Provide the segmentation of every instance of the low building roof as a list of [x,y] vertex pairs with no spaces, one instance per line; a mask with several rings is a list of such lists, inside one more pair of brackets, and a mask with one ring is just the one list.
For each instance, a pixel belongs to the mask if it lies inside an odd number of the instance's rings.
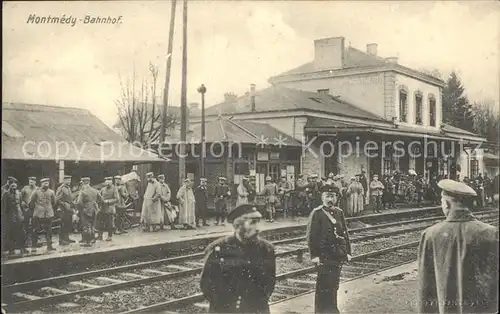
[[[234,143],[262,145],[278,145],[294,147],[301,146],[300,142],[288,135],[280,131],[268,124],[248,121],[236,120],[231,120],[220,117],[218,119],[206,122],[205,127],[205,139],[206,143],[212,143],[216,142],[227,143]],[[192,143],[201,143],[201,124],[192,125],[191,131],[187,135],[187,142]],[[169,143],[176,143],[181,140],[177,138],[170,138]]]
[[29,160],[55,160],[94,161],[105,162],[109,161],[132,162],[147,162],[162,161],[157,154],[132,145],[86,109],[17,103],[2,103],[2,159]]
[[[256,112],[284,111],[289,110],[303,110],[321,112],[337,115],[376,120],[383,122],[388,122],[381,117],[362,109],[338,96],[323,94],[278,86],[273,86],[255,92],[255,106]],[[239,97],[234,101],[223,102],[206,109],[206,115],[217,115],[221,114],[228,115],[242,113],[251,113],[251,107],[250,96],[247,95]]]

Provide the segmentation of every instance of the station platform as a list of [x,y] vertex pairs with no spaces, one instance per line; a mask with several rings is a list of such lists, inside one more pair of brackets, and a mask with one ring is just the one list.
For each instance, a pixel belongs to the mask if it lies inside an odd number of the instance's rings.
[[[59,246],[59,242],[58,235],[53,234],[53,245],[57,251],[48,251],[45,244],[35,252],[26,253],[22,255],[18,252],[13,256],[2,255],[2,265],[19,264],[30,262],[41,261],[52,259],[58,259],[104,253],[117,253],[121,251],[130,251],[141,247],[153,249],[160,246],[167,246],[171,244],[190,241],[193,243],[204,240],[207,242],[232,233],[232,225],[227,223],[223,226],[216,226],[213,219],[208,219],[209,226],[199,227],[194,230],[185,230],[179,229],[173,230],[167,229],[163,231],[149,232],[142,231],[141,227],[137,227],[127,230],[127,234],[113,235],[112,241],[98,241],[90,247],[80,246],[81,234],[72,234],[70,238],[78,242],[65,246]],[[292,217],[286,218],[278,217],[276,221],[272,223],[261,221],[261,231],[264,236],[276,232],[285,232],[289,229],[303,228],[305,230],[308,217]],[[382,213],[375,213],[371,210],[366,210],[362,212],[356,217],[352,217],[346,218],[350,228],[357,228],[361,225],[355,222],[360,218],[382,218],[388,214],[405,212],[409,213],[435,209],[435,206],[428,205],[422,208],[413,208],[407,207],[383,210]],[[45,241],[44,237],[42,234],[38,239]],[[104,232],[104,239],[108,235]]]
[[[417,261],[406,264],[363,278],[340,284],[338,295],[338,306],[341,313],[416,313],[418,304],[417,296],[418,280]],[[314,293],[303,295],[288,301],[274,304],[271,307],[271,314],[291,314],[314,313]]]

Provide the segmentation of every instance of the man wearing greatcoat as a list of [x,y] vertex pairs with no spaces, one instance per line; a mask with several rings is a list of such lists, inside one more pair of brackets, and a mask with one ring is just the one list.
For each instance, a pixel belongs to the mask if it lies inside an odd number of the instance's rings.
[[30,206],[33,210],[33,220],[32,243],[33,251],[36,251],[38,244],[38,232],[43,230],[46,234],[47,246],[47,251],[52,251],[56,249],[52,245],[52,223],[54,216],[54,208],[56,200],[54,191],[49,188],[49,178],[45,178],[40,181],[42,186],[33,192],[30,201]]
[[307,229],[307,241],[312,261],[317,267],[318,272],[317,276],[315,298],[315,313],[339,313],[337,305],[337,294],[339,287],[340,276],[342,265],[351,259],[351,248],[346,224],[343,211],[339,208],[334,206],[340,193],[337,187],[332,185],[325,185],[322,189],[321,195],[323,204],[315,208],[310,214]]
[[219,177],[219,183],[215,187],[215,208],[216,220],[215,225],[219,225],[219,220],[223,226],[227,215],[228,203],[230,200],[231,193],[229,187],[226,183],[226,177]]
[[90,246],[95,240],[95,223],[96,215],[99,209],[99,205],[102,204],[102,199],[101,195],[98,190],[90,186],[90,177],[82,177],[81,180],[82,186],[75,203],[77,208],[79,211],[79,215],[82,228],[82,246]]
[[228,216],[228,222],[233,223],[234,234],[215,241],[207,247],[205,262],[200,282],[201,290],[210,304],[209,313],[270,313],[269,304],[269,299],[274,289],[276,272],[276,264],[274,248],[271,243],[259,237],[259,223],[261,215],[253,204],[244,204],[235,208]]
[[114,218],[116,214],[116,210],[115,205],[119,200],[120,198],[118,190],[116,186],[112,184],[113,177],[105,177],[105,186],[101,189],[100,193],[102,198],[102,202],[100,220],[100,227],[98,231],[98,240],[103,240],[103,232],[107,231],[108,235],[105,241],[111,241],[114,230]]
[[207,207],[208,203],[208,195],[207,178],[200,178],[200,184],[196,188],[194,192],[195,196],[196,218],[196,226],[201,225],[201,221],[203,226],[208,226],[210,225],[206,222],[208,209]]
[[115,232],[116,234],[127,233],[123,225],[122,217],[124,216],[127,208],[126,202],[129,198],[129,194],[127,188],[123,183],[120,175],[114,176],[115,185],[118,191],[119,196],[119,200],[115,205],[116,212],[115,219],[115,225],[116,229]]
[[61,219],[62,223],[59,233],[59,245],[67,245],[76,242],[68,237],[73,230],[73,216],[74,212],[73,205],[73,200],[71,188],[71,176],[65,174],[62,185],[60,185],[56,191],[56,203],[60,212]]
[[418,255],[419,292],[419,313],[498,313],[498,228],[477,220],[470,211],[470,204],[476,193],[472,188],[461,182],[446,179],[439,181],[438,186],[442,189],[441,196],[442,209],[445,215],[445,220],[426,229],[422,235]]
[[21,208],[21,199],[19,191],[17,189],[17,184],[14,180],[7,191],[3,191],[2,196],[2,208],[1,206],[2,213],[1,217],[2,229],[2,245],[8,250],[10,255],[15,255],[15,249],[20,249],[22,253],[28,253],[26,246],[25,232],[23,223],[24,217]]
[[24,218],[24,222],[23,220],[24,227],[26,234],[26,238],[30,238],[32,229],[33,211],[30,209],[29,204],[30,200],[33,193],[38,187],[36,185],[36,177],[28,177],[28,185],[24,186],[21,190],[21,208],[23,212]]

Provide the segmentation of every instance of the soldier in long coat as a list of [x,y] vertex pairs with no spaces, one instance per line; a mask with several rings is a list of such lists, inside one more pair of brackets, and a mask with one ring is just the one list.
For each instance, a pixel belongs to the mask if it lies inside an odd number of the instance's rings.
[[266,207],[267,217],[266,221],[270,222],[274,222],[276,211],[275,205],[277,201],[277,197],[278,192],[276,184],[272,182],[271,176],[267,176],[266,179],[266,183],[263,190],[262,195],[265,196],[265,201]]
[[15,249],[20,249],[24,253],[28,252],[25,246],[26,245],[25,232],[23,222],[24,218],[21,206],[21,197],[19,192],[17,189],[17,182],[12,182],[8,190],[2,192],[2,213],[1,217],[2,229],[2,242],[4,247],[8,250],[11,255],[15,254]]
[[346,191],[347,197],[347,202],[346,215],[349,216],[354,216],[357,212],[357,207],[358,203],[357,198],[358,200],[357,184],[354,177],[352,177],[349,185]]
[[250,195],[248,188],[248,179],[247,177],[243,177],[240,183],[237,188],[237,199],[236,206],[237,206],[249,203],[248,199],[249,193]]
[[49,188],[49,178],[45,178],[41,180],[41,187],[34,191],[30,200],[30,206],[33,210],[33,222],[32,243],[33,251],[36,251],[38,243],[38,232],[42,230],[45,231],[47,243],[47,250],[52,251],[56,249],[52,245],[52,223],[54,216],[54,207],[56,203],[55,192]]
[[95,225],[96,215],[102,202],[102,197],[98,190],[90,186],[90,177],[82,177],[81,180],[82,185],[81,189],[78,194],[77,199],[75,203],[79,212],[79,215],[82,228],[82,246],[90,246],[95,240]]
[[178,190],[177,194],[177,198],[179,202],[179,223],[183,225],[187,229],[195,229],[196,222],[195,209],[195,199],[192,187],[192,183],[190,179],[184,179],[184,185]]
[[148,232],[152,230],[155,231],[157,226],[162,226],[164,217],[163,212],[161,206],[161,187],[157,180],[154,178],[154,174],[152,172],[148,172],[146,176],[148,180],[148,184],[144,196],[141,215],[141,222],[144,226],[144,231]]
[[231,193],[229,187],[226,183],[226,177],[219,177],[219,183],[215,187],[215,192],[214,196],[215,206],[216,220],[215,225],[218,225],[220,220],[221,225],[224,225],[227,213],[228,207],[228,202],[230,199]]
[[383,194],[384,186],[381,181],[378,180],[378,175],[373,175],[373,180],[370,184],[370,191],[372,198],[373,210],[374,214],[375,212],[379,213],[381,212],[382,204],[382,198]]
[[286,218],[289,212],[292,208],[291,199],[291,195],[292,187],[291,183],[287,181],[287,177],[285,176],[281,176],[280,182],[278,184],[278,193],[281,200],[284,216]]
[[70,239],[69,235],[73,230],[73,216],[74,212],[73,205],[73,200],[71,188],[71,176],[65,174],[63,184],[59,186],[56,192],[56,204],[61,213],[61,217],[62,223],[59,233],[59,245],[68,245],[75,242],[74,240]]
[[115,225],[116,229],[115,232],[116,234],[127,233],[125,229],[121,218],[125,213],[127,207],[126,202],[129,198],[129,194],[127,189],[125,185],[123,184],[122,179],[120,175],[116,175],[114,178],[116,187],[118,191],[119,199],[115,206],[116,211],[115,220]]
[[472,214],[469,207],[471,199],[476,196],[475,191],[464,183],[446,179],[437,183],[442,190],[441,199],[443,210],[446,217],[445,221],[435,224],[424,231],[421,238],[418,257],[419,289],[419,313],[498,313],[498,229],[491,225],[478,221]]
[[101,189],[100,193],[102,198],[102,202],[100,220],[100,226],[98,234],[98,240],[103,240],[103,232],[107,230],[108,236],[105,241],[111,241],[114,230],[114,220],[116,212],[115,204],[119,202],[120,196],[117,187],[112,184],[113,177],[105,177],[105,186]]
[[21,190],[21,208],[23,212],[24,219],[23,223],[26,234],[26,240],[31,236],[32,230],[33,211],[30,208],[29,204],[31,197],[32,193],[37,189],[36,182],[36,177],[28,177],[28,185],[24,186]]
[[158,175],[158,180],[160,185],[161,191],[161,196],[160,200],[164,218],[163,223],[160,227],[161,230],[164,230],[164,224],[169,224],[172,230],[175,229],[175,216],[173,208],[170,203],[171,199],[171,191],[169,185],[165,181],[165,175],[163,174]]
[[305,178],[304,174],[300,174],[298,179],[297,179],[295,187],[296,197],[296,202],[297,202],[295,206],[297,211],[297,214],[308,214],[308,206],[306,189],[307,187],[307,182]]
[[315,297],[315,313],[339,313],[337,305],[337,294],[339,287],[341,269],[343,264],[351,259],[351,248],[345,220],[343,212],[340,208],[334,206],[340,193],[337,187],[330,185],[325,185],[322,191],[322,199],[323,205],[315,208],[310,214],[308,223],[306,236],[312,262],[318,266],[318,270]]
[[274,289],[276,272],[276,265],[274,248],[272,244],[265,240],[260,238],[258,225],[261,215],[253,204],[245,204],[237,207],[229,214],[228,221],[233,223],[234,234],[217,240],[209,245],[206,250],[205,263],[200,282],[201,289],[205,297],[210,303],[209,313],[270,313],[268,302]]
[[208,208],[207,209],[208,202],[208,193],[207,178],[200,178],[200,184],[196,188],[194,192],[195,196],[196,216],[196,226],[198,226],[201,220],[203,226],[210,226],[207,222],[207,216]]

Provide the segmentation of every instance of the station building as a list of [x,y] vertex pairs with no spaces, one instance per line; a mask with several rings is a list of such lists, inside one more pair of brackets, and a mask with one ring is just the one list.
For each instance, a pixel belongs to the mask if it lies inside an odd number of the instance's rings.
[[[332,172],[350,177],[364,170],[370,179],[375,174],[389,174],[395,171],[405,172],[412,169],[428,178],[437,175],[446,175],[451,178],[471,176],[471,164],[482,163],[480,154],[473,153],[476,146],[486,140],[479,135],[442,123],[442,91],[445,84],[442,80],[401,65],[396,57],[384,58],[377,55],[377,44],[368,44],[365,52],[352,47],[345,47],[345,39],[341,37],[314,40],[314,60],[269,79],[270,87],[258,91],[253,84],[246,95],[240,97],[226,92],[224,101],[206,109],[207,121],[220,119],[219,115],[236,123],[247,121],[267,124],[302,143],[299,166],[295,172],[325,176]],[[191,117],[192,126],[200,122],[200,117]],[[285,165],[281,165],[279,171],[284,171]],[[466,160],[467,167],[460,166]]]

